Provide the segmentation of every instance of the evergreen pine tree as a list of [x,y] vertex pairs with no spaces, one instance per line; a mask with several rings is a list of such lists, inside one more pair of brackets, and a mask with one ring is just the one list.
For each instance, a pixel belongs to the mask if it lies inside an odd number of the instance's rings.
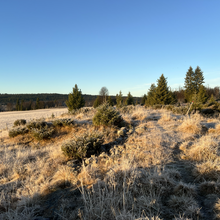
[[196,69],[195,68],[194,79],[194,90],[197,94],[199,91],[200,87],[204,82],[204,78],[203,73],[198,65]]
[[82,93],[80,89],[79,91],[77,84],[75,84],[75,88],[73,88],[73,92],[71,93],[69,93],[68,100],[66,102],[67,108],[68,106],[68,111],[70,111],[74,110],[79,109],[85,105],[85,101],[82,95]]
[[39,98],[37,98],[36,103],[36,109],[39,109]]
[[21,112],[23,110],[23,106],[24,100],[22,98],[20,108]]
[[109,105],[109,106],[113,106],[114,104],[111,97],[109,95],[107,101]]
[[102,100],[100,96],[97,96],[97,97],[94,102],[93,105],[94,108],[96,108],[100,105],[102,104]]
[[141,105],[144,105],[147,99],[147,95],[145,93],[141,100]]
[[[191,101],[192,101],[192,96],[195,96],[196,93],[198,95],[200,87],[204,82],[204,78],[203,73],[198,65],[196,69],[195,68],[195,73],[193,70],[191,66],[190,66],[187,73],[186,74],[185,83],[184,88],[185,86],[185,97],[188,102]],[[198,97],[199,99],[199,96]]]
[[134,105],[134,101],[133,97],[129,91],[125,104],[128,105]]
[[20,104],[19,99],[17,99],[16,104],[16,110],[19,111],[20,109]]
[[162,74],[158,80],[157,80],[156,97],[156,104],[161,104],[165,105],[170,103],[170,97],[171,99],[169,89],[167,85],[167,81],[163,74]]
[[216,103],[214,96],[213,95],[213,93],[208,101],[209,105],[211,105],[215,104],[215,101]]
[[169,104],[175,104],[177,101],[175,94],[170,90],[169,91]]
[[155,84],[151,84],[151,86],[148,92],[146,102],[145,100],[145,105],[147,106],[151,106],[156,104],[156,96],[155,98],[156,94],[156,88]]
[[189,103],[192,99],[192,95],[193,96],[195,89],[194,80],[195,76],[194,78],[194,72],[192,67],[190,66],[186,74],[184,86],[185,88],[185,98]]
[[196,110],[194,111],[198,110],[201,110],[202,106],[202,103],[200,101],[199,96],[196,92],[196,90],[192,96],[193,105],[192,106],[192,110]]
[[207,99],[206,90],[204,86],[202,85],[200,85],[198,94],[198,98],[199,102],[203,103],[202,104],[206,103]]
[[123,104],[123,100],[122,93],[120,90],[119,95],[117,93],[116,98],[116,102],[117,104],[116,103],[117,107],[121,107]]

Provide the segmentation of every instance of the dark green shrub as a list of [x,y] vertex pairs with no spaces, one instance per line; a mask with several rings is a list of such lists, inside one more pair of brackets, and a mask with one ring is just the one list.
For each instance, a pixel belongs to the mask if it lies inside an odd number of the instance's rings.
[[43,121],[32,121],[28,123],[27,122],[27,126],[26,124],[27,128],[32,129],[41,129],[48,126],[47,122]]
[[18,120],[14,121],[14,126],[26,125],[24,124],[26,124],[26,120],[24,119],[16,119]]
[[73,92],[69,94],[68,99],[66,102],[66,104],[68,108],[69,112],[71,112],[73,110],[79,109],[83,107],[85,105],[85,101],[82,94],[81,90],[79,90],[77,84],[75,84],[75,88],[73,88]]
[[95,154],[100,151],[101,144],[103,143],[103,135],[102,135],[99,133],[93,133],[91,134],[85,134],[85,135],[80,137],[76,137],[75,139],[70,141],[66,143],[61,146],[61,150],[62,150],[64,155],[70,158],[77,159],[82,159],[84,158],[89,157],[94,154]]
[[123,120],[119,112],[113,107],[108,105],[108,103],[104,103],[104,104],[98,107],[97,110],[97,111],[93,118],[93,124],[97,126],[102,125],[106,126],[110,126],[114,125],[115,126],[119,126],[120,124]]
[[32,129],[32,133],[34,138],[38,140],[48,139],[51,138],[55,131],[53,128],[43,127],[44,128],[36,129]]
[[66,126],[70,126],[74,124],[74,121],[70,119],[58,119],[52,122],[53,126],[56,126],[54,127],[59,126],[59,127]]
[[16,127],[18,128],[14,128],[10,130],[9,131],[9,137],[14,137],[18,135],[22,135],[27,133],[30,131],[25,127]]

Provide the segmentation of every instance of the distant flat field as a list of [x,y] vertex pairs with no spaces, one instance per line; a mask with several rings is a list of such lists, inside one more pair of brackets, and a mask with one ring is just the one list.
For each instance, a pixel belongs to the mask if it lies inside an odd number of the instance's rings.
[[56,108],[52,109],[42,109],[26,111],[14,111],[4,112],[0,112],[0,131],[7,128],[10,129],[13,125],[14,121],[18,119],[25,119],[27,122],[31,120],[32,119],[48,118],[49,116],[50,118],[53,113],[56,116],[58,116],[64,113],[67,113],[69,109],[65,108]]

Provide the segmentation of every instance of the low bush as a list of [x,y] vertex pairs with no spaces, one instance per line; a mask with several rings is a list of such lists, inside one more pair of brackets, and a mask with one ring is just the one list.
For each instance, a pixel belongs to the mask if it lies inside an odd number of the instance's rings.
[[157,105],[153,105],[152,108],[156,110],[156,109],[160,109],[164,106],[160,104],[155,104]]
[[174,114],[178,114],[185,115],[187,113],[188,109],[188,107],[184,107],[180,106],[181,107],[174,107],[172,110],[172,111]]
[[57,127],[56,126],[62,127],[65,126],[70,126],[74,124],[74,121],[70,119],[58,119],[52,122],[53,126]]
[[117,109],[123,114],[127,114],[126,113],[128,114],[131,113],[135,110],[135,106],[131,105],[127,105],[129,106],[123,106],[120,108]]
[[25,125],[26,124],[26,120],[24,119],[16,119],[18,120],[14,121],[14,126],[18,126]]
[[99,133],[94,133],[88,134],[88,133],[83,136],[79,137],[77,137],[73,140],[71,140],[61,146],[61,150],[62,150],[64,155],[70,158],[77,159],[82,159],[88,157],[89,157],[94,154],[95,154],[100,151],[101,144],[103,143],[103,135],[102,135]]
[[174,105],[166,105],[164,108],[167,110],[172,111],[174,107]]
[[22,135],[27,133],[30,131],[25,127],[16,127],[18,128],[14,128],[10,130],[9,131],[9,137],[14,137],[18,135]]
[[51,138],[55,131],[53,128],[43,127],[45,128],[36,129],[32,129],[32,133],[34,138],[38,140],[48,139]]
[[123,120],[119,112],[107,103],[104,103],[104,104],[98,107],[97,110],[97,111],[93,118],[93,124],[97,126],[103,125],[106,126],[112,126],[112,125],[116,126],[120,126],[120,125],[123,121]]
[[28,129],[41,129],[48,126],[47,122],[43,121],[32,121],[28,123],[26,124],[28,125],[26,125]]
[[70,114],[75,115],[82,113],[85,114],[89,113],[89,112],[94,110],[94,108],[89,108],[83,107],[85,108],[75,109],[69,112]]

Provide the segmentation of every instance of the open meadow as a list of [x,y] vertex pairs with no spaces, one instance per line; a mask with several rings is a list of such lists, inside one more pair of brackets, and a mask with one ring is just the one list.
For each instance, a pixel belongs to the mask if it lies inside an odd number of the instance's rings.
[[14,121],[18,119],[25,119],[28,121],[36,119],[44,118],[48,118],[52,116],[52,115],[57,116],[58,116],[67,112],[68,111],[67,108],[55,108],[53,109],[43,109],[24,111],[14,111],[4,112],[0,112],[0,137],[6,134],[8,132],[4,132],[5,130],[10,129],[13,125]]
[[[100,109],[88,108],[83,108],[70,115],[65,109],[53,109],[49,111],[41,110],[26,112],[19,115],[14,114],[0,113],[1,129],[5,129],[3,124],[8,123],[7,135],[0,136],[0,220],[53,220],[73,219],[94,220],[180,220],[208,220],[220,219],[220,123],[219,118],[205,118],[198,114],[189,116],[174,114],[164,109],[155,110],[141,106],[126,106],[118,109],[110,107],[114,111],[119,112],[121,121],[115,126],[97,125],[94,117]],[[16,119],[26,119],[28,123],[17,122],[17,126],[12,126]],[[52,112],[56,117],[51,117]]]

